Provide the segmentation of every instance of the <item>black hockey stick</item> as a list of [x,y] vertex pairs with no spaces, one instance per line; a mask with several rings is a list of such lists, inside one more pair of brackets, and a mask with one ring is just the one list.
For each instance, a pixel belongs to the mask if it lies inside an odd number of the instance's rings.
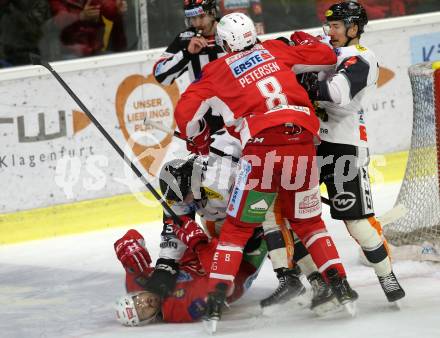
[[[144,120],[144,125],[149,125],[160,130],[170,134],[172,134],[176,137],[182,140],[186,141],[186,139],[182,137],[182,136],[180,132],[167,127],[160,123],[149,120],[146,117]],[[211,152],[222,157],[231,157],[232,161],[238,163],[239,159],[216,148],[210,147],[210,152]],[[321,201],[325,204],[330,206],[330,202],[328,198],[321,196]]]
[[[181,133],[179,131],[175,130],[172,129],[165,126],[161,123],[152,121],[145,118],[144,121],[144,125],[148,126],[149,125],[166,133],[171,134],[180,139],[186,141],[186,139],[182,137]],[[233,156],[213,147],[210,147],[210,152],[219,156],[224,157],[229,157],[233,160],[232,161],[237,163],[239,162],[239,158]]]
[[33,65],[40,65],[47,69],[55,78],[84,112],[91,121],[103,135],[125,162],[133,171],[152,194],[178,225],[182,225],[182,222],[179,217],[168,205],[162,198],[151,184],[147,180],[136,166],[130,160],[123,151],[88,109],[61,77],[51,66],[49,63],[42,61],[40,56],[35,54],[30,54],[30,58]]

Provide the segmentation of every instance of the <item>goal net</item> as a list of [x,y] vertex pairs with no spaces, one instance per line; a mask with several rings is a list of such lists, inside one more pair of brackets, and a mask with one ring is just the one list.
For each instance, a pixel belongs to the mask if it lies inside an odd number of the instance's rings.
[[397,221],[384,227],[384,233],[389,243],[396,247],[392,252],[392,257],[408,259],[440,261],[440,183],[439,179],[440,149],[440,70],[433,70],[430,61],[412,66],[408,70],[413,94],[413,122],[411,144],[405,175],[396,203],[405,205],[408,211],[406,215]]

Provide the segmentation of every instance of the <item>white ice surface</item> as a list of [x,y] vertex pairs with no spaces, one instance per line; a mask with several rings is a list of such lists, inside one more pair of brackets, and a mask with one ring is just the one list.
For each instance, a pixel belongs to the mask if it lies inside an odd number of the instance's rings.
[[[13,245],[0,246],[0,337],[14,338],[47,337],[118,337],[202,337],[207,336],[201,323],[185,324],[155,324],[150,326],[134,328],[121,327],[114,318],[113,301],[124,292],[124,273],[113,252],[113,242],[127,231],[128,227]],[[350,283],[360,296],[357,306],[359,314],[354,319],[341,315],[332,318],[318,319],[309,310],[291,302],[258,314],[256,307],[258,300],[269,294],[278,284],[268,262],[264,266],[259,277],[244,298],[233,305],[220,322],[216,336],[260,338],[277,337],[306,337],[339,338],[343,337],[368,338],[405,337],[440,338],[440,266],[431,263],[395,262],[394,269],[407,293],[400,311],[390,309],[372,269],[359,264],[357,244],[348,236],[343,223],[329,219],[328,207],[324,207],[324,218],[333,236],[348,273]],[[392,207],[400,185],[385,185],[374,187],[375,207],[378,215]],[[135,227],[144,235],[153,260],[157,258],[160,223],[149,223]]]

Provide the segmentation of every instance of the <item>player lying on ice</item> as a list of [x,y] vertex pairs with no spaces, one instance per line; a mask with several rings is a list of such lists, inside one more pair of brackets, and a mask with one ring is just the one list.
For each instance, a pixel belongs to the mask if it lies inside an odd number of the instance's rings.
[[[199,316],[198,310],[202,313],[205,307],[204,299],[207,295],[206,291],[208,276],[200,267],[209,265],[218,239],[211,240],[209,245],[201,246],[204,250],[198,250],[196,257],[192,250],[185,245],[174,232],[171,218],[164,214],[164,228],[162,235],[161,248],[155,270],[150,266],[151,260],[143,245],[143,240],[139,234],[133,230],[116,242],[115,249],[126,270],[126,286],[128,292],[150,290],[142,296],[151,299],[159,306],[158,300],[163,299],[162,314],[164,321],[175,322],[196,320]],[[160,174],[160,185],[162,193],[175,213],[188,221],[184,230],[193,227],[203,239],[208,239],[192,220],[195,213],[199,214],[202,223],[210,237],[217,238],[226,214],[227,204],[236,173],[235,164],[229,159],[213,155],[205,166],[196,156],[173,160],[165,164]],[[260,227],[248,243],[233,293],[227,300],[231,301],[236,299],[250,286],[252,281],[256,276],[267,254],[266,242],[261,240],[263,231]],[[280,244],[283,240],[281,231],[276,231],[275,225],[266,226],[266,230],[270,231],[268,245],[274,245],[275,249],[271,253],[279,271],[281,266],[288,266],[285,249],[279,250]],[[222,130],[213,135],[213,146],[236,156],[239,149],[237,140]],[[126,295],[118,304],[119,317],[125,325],[138,325],[140,321],[136,319],[128,320],[131,316],[137,317],[134,311],[133,295]],[[303,293],[305,289],[297,276],[292,276],[288,281],[289,289],[278,294],[277,301],[282,302]],[[173,306],[178,306],[180,315],[169,314]],[[130,305],[127,310],[123,310],[126,303]],[[140,299],[136,293],[135,300]],[[202,164],[204,171],[200,171]],[[181,311],[187,307],[187,311]],[[141,271],[142,264],[144,272]]]
[[[118,300],[116,306],[117,319],[123,324],[129,326],[137,326],[159,321],[172,323],[191,322],[198,320],[205,314],[208,280],[207,272],[211,265],[214,252],[218,242],[216,238],[209,239],[203,230],[190,218],[184,217],[184,226],[179,229],[172,226],[177,236],[186,246],[183,256],[175,270],[168,269],[164,271],[157,263],[156,268],[151,265],[151,258],[145,246],[143,237],[135,230],[129,230],[122,238],[115,242],[115,249],[126,271],[126,287],[128,294]],[[266,255],[265,243],[262,239],[262,231],[256,230],[254,235],[249,241],[245,250],[245,254],[232,290],[226,301],[232,302],[238,299],[250,285],[258,272],[256,266],[260,266]],[[163,275],[158,279],[153,275],[158,272]],[[162,278],[162,282],[157,281]]]

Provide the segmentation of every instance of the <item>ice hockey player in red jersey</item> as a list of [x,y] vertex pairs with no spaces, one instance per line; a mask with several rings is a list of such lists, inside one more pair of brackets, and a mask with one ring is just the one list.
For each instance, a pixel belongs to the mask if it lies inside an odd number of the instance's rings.
[[[184,225],[180,228],[171,229],[176,235],[187,247],[176,271],[167,271],[171,274],[175,274],[175,282],[170,290],[158,290],[152,286],[150,280],[155,270],[141,234],[132,228],[124,236],[115,242],[114,247],[118,258],[121,262],[126,272],[125,286],[128,293],[120,298],[116,303],[116,313],[118,321],[127,326],[137,326],[159,321],[171,323],[192,322],[198,320],[205,314],[206,308],[207,289],[209,280],[207,273],[210,267],[217,244],[217,238],[210,239],[200,227],[190,217],[182,217]],[[266,257],[265,250],[265,244],[262,240],[262,231],[256,231],[254,235],[249,241],[246,249],[249,253],[250,260],[242,260],[233,291],[228,297],[228,302],[232,302],[240,298],[251,283],[257,272],[254,266],[261,266],[262,260]],[[253,254],[253,252],[262,254]]]
[[328,233],[321,218],[321,209],[314,141],[318,139],[319,122],[306,92],[297,82],[294,71],[321,70],[335,65],[336,57],[331,48],[305,33],[293,33],[304,38],[299,46],[289,46],[277,39],[258,43],[254,25],[251,19],[242,13],[233,13],[223,17],[217,25],[217,40],[224,45],[227,55],[210,63],[205,67],[201,78],[189,86],[178,103],[175,113],[176,122],[184,137],[188,138],[187,147],[191,152],[203,155],[209,154],[209,128],[203,117],[209,107],[221,114],[227,126],[232,127],[239,133],[243,150],[239,172],[228,206],[228,215],[222,229],[211,269],[208,289],[207,312],[204,318],[211,330],[215,332],[217,322],[221,316],[223,304],[237,274],[244,246],[256,227],[264,221],[266,213],[277,194],[281,197],[283,210],[293,229],[306,246],[318,268],[332,288],[341,304],[350,304],[357,298],[357,294],[351,289],[346,279],[346,274],[332,239]]

